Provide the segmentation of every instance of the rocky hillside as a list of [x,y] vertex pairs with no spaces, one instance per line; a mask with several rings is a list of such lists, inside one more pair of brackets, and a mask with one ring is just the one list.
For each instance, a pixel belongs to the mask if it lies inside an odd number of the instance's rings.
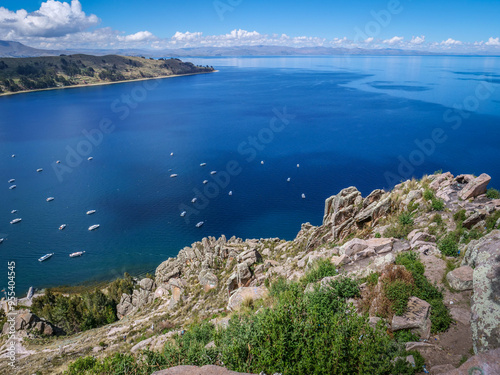
[[70,55],[18,58],[0,58],[0,93],[6,93],[81,85],[88,85],[148,78],[163,77],[174,75],[192,74],[213,72],[214,68],[197,66],[189,62],[183,62],[178,59],[163,59],[156,60],[139,57],[127,57],[115,55],[97,56],[76,54]]
[[[475,368],[483,374],[500,374],[499,364],[492,359],[500,356],[500,230],[500,199],[496,190],[486,188],[491,178],[485,174],[478,176],[440,173],[400,183],[390,192],[376,190],[365,197],[354,187],[346,188],[326,200],[322,226],[304,224],[294,240],[267,239],[205,238],[179,251],[178,256],[167,260],[158,266],[153,279],[137,280],[132,294],[123,294],[117,308],[118,322],[70,336],[56,336],[57,328],[26,310],[18,313],[14,322],[17,334],[18,374],[57,374],[66,370],[69,363],[83,356],[106,358],[115,353],[138,355],[144,350],[161,351],[165,343],[173,342],[195,323],[208,321],[220,330],[227,327],[232,316],[243,310],[257,315],[262,309],[276,304],[268,289],[278,280],[301,283],[304,294],[339,286],[346,278],[354,280],[357,289],[346,301],[350,308],[379,333],[398,340],[409,354],[396,357],[412,366],[421,358],[425,365],[421,370],[436,374],[467,374]],[[4,328],[1,374],[16,373],[6,369],[6,324]],[[206,345],[220,354],[223,349],[211,342]],[[161,374],[192,373],[176,369]],[[230,373],[212,367],[214,373]]]

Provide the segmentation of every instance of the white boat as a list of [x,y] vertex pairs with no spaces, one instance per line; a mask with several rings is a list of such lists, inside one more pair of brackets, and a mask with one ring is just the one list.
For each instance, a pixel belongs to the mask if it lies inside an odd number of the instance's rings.
[[201,227],[204,223],[205,222],[201,221],[199,222],[195,225],[197,228]]
[[170,156],[173,156],[175,154],[172,152],[171,151]]
[[287,178],[287,182],[290,182],[291,178],[289,178],[291,177]]
[[35,171],[39,172],[42,172],[43,170],[43,168],[40,168]]
[[86,212],[87,215],[91,215],[95,213],[97,211],[95,210],[90,210]]
[[207,165],[208,164],[204,162],[199,165],[202,167],[203,167]]
[[30,287],[27,294],[27,299],[29,299],[29,300],[33,297],[34,293],[34,289],[33,286],[30,286]]
[[198,200],[197,199],[196,197],[192,199],[191,202],[194,203]]
[[15,224],[21,222],[22,220],[21,218],[17,218],[15,219],[11,221],[10,220],[10,224]]
[[300,164],[297,164],[297,168],[301,167],[300,166]]
[[0,244],[4,242],[4,238],[0,238]]
[[62,162],[59,160],[57,160],[56,163],[59,164]]
[[12,190],[16,188],[18,186],[15,185],[13,185],[8,188],[11,190]]
[[96,224],[91,226],[87,229],[90,231],[96,230],[96,229],[100,227],[100,224]]
[[184,217],[185,216],[187,212],[186,211],[182,211],[180,215],[182,217]]
[[303,192],[301,196],[303,200],[304,199],[306,198],[306,197],[304,193]]
[[170,178],[174,178],[178,176],[177,174],[172,174],[171,173]]
[[15,210],[15,209],[11,211],[11,214],[14,214],[18,212],[18,210]]
[[207,184],[208,182],[208,180],[204,180],[203,183],[203,184]]
[[89,161],[93,160],[93,157],[89,157],[88,160]]
[[84,251],[80,251],[76,252],[69,254],[69,257],[77,257],[82,255],[86,252]]
[[64,230],[65,229],[67,225],[66,224],[62,224],[59,228],[59,230]]
[[42,262],[48,259],[55,254],[53,253],[48,253],[50,254],[45,254],[45,255],[38,259],[38,261]]
[[214,175],[218,172],[216,171],[211,171],[210,174],[212,175]]
[[265,164],[264,163],[263,159],[261,162],[261,165]]
[[231,191],[229,191],[228,195],[231,196],[233,195],[233,192]]
[[11,156],[12,158],[16,158],[14,157],[17,155],[13,154]]
[[50,202],[54,200],[56,198],[52,197],[49,197],[45,200],[48,202]]
[[7,182],[11,184],[15,182],[15,179],[11,179]]

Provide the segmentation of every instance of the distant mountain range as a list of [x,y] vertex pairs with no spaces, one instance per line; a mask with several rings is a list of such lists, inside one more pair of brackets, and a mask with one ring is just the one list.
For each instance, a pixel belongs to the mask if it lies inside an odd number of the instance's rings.
[[20,43],[11,41],[0,41],[0,57],[28,57],[51,56],[63,54],[79,54],[104,55],[115,54],[128,56],[163,57],[203,57],[226,56],[292,56],[363,55],[392,56],[427,55],[449,55],[454,53],[434,53],[426,51],[407,50],[397,49],[372,49],[350,48],[314,47],[303,47],[299,48],[284,46],[268,46],[264,45],[252,46],[220,47],[204,47],[169,49],[156,50],[138,49],[78,49],[56,50],[46,50],[29,47]]

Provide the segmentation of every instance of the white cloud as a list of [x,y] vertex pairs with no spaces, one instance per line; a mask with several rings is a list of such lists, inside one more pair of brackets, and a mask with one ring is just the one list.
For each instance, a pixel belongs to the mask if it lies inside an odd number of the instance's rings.
[[413,36],[410,42],[408,43],[415,45],[419,45],[424,43],[425,41],[425,36],[423,35],[421,36]]
[[151,32],[147,31],[141,31],[134,34],[129,35],[125,36],[117,36],[118,41],[133,42],[140,42],[157,39],[156,38]]
[[495,38],[491,37],[489,39],[485,44],[489,46],[500,46],[500,39],[499,37]]
[[363,41],[367,44],[369,44],[373,42],[374,40],[374,38],[372,37],[370,37],[364,40],[366,41]]
[[451,38],[450,38],[445,41],[443,41],[439,44],[446,46],[456,46],[464,44],[461,41],[455,40]]
[[79,0],[73,0],[69,3],[49,0],[41,4],[40,9],[34,12],[30,13],[23,9],[14,12],[0,6],[0,36],[6,39],[12,39],[29,36],[40,37],[58,37],[66,35],[70,33],[80,32],[98,24],[100,21],[98,17],[92,14],[88,16],[83,12]]
[[383,41],[384,44],[393,45],[400,44],[404,39],[404,37],[402,37],[394,36],[393,38],[389,39]]

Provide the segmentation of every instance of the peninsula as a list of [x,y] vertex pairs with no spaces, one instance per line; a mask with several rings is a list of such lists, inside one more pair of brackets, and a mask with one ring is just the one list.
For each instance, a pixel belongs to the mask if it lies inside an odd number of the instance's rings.
[[215,68],[206,66],[198,66],[175,58],[167,59],[162,58],[156,59],[141,57],[128,57],[116,55],[97,56],[81,54],[69,55],[17,58],[0,58],[0,95],[37,90],[93,85],[97,85],[135,80],[168,77],[213,72]]

